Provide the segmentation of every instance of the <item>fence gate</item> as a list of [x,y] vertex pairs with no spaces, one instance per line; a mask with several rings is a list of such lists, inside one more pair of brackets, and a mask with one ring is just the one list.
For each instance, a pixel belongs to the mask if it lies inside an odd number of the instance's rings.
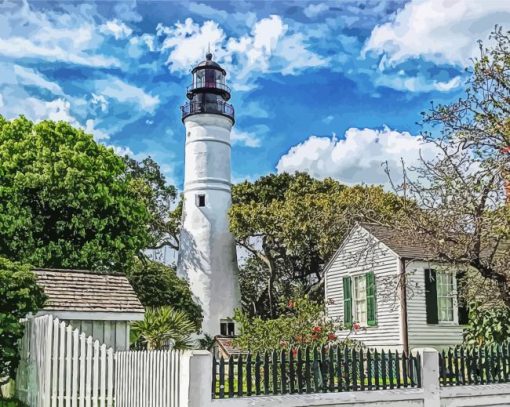
[[135,407],[139,406],[150,407],[179,407],[179,390],[180,364],[182,357],[182,351],[127,351],[116,353],[116,374],[115,379],[116,407]]

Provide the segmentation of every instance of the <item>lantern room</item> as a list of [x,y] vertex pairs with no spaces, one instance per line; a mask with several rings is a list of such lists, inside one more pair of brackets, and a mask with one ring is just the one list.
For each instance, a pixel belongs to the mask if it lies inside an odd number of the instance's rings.
[[226,103],[231,97],[230,89],[226,84],[226,72],[219,64],[212,60],[212,53],[207,53],[206,59],[193,68],[192,73],[192,83],[187,89],[187,97],[190,101],[181,107],[183,121],[187,117],[193,114],[204,113],[210,113],[224,115],[234,120],[234,110],[231,104]]

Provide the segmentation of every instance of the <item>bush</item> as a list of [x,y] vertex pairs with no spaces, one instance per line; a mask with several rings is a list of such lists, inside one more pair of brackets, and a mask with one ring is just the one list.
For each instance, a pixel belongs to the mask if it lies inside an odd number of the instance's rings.
[[14,378],[15,372],[19,362],[18,345],[18,341],[23,337],[24,327],[20,320],[25,317],[30,313],[35,313],[42,307],[46,298],[42,290],[36,283],[36,277],[30,270],[30,266],[16,263],[0,257],[0,384],[7,383],[10,378]]
[[236,311],[235,320],[239,323],[240,335],[235,340],[235,345],[241,348],[255,352],[278,349],[287,349],[299,346],[308,346],[312,347],[329,344],[337,344],[338,340],[335,332],[342,327],[325,318],[323,305],[311,301],[306,297],[302,298],[289,300],[285,312],[277,319],[264,320],[259,317],[251,318],[241,311]]
[[469,323],[464,332],[464,341],[466,345],[483,346],[497,344],[502,344],[510,339],[510,309],[503,307],[487,309],[482,308],[481,303],[471,303],[469,307]]

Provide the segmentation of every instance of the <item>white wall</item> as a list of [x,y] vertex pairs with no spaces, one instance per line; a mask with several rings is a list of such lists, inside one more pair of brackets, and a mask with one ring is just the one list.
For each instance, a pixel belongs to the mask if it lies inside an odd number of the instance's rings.
[[[325,283],[325,291],[327,307],[327,315],[334,320],[343,321],[343,285],[342,278],[347,275],[354,276],[372,271],[375,275],[376,285],[376,304],[377,326],[369,327],[360,331],[356,334],[351,334],[350,338],[362,341],[366,345],[372,347],[381,347],[395,349],[402,349],[402,340],[400,332],[400,304],[397,285],[398,273],[398,257],[382,244],[376,241],[362,227],[357,227],[344,242],[343,246],[327,271]],[[339,337],[345,337],[349,335],[349,331],[339,331]]]
[[[430,269],[441,270],[444,266],[435,263],[420,261],[413,261],[406,266],[407,278],[408,314],[408,320],[409,342],[410,349],[418,347],[433,347],[440,350],[444,348],[462,343],[462,334],[463,328],[457,323],[449,323],[427,324],[426,311],[425,282],[424,269]],[[455,301],[454,306],[454,312],[457,313],[457,304]]]

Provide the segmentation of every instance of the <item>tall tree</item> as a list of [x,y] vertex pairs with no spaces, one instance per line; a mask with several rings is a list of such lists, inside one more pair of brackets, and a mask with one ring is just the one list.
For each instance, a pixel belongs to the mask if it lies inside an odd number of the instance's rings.
[[510,36],[497,26],[491,37],[493,48],[486,48],[480,42],[480,56],[474,60],[465,95],[456,102],[445,105],[432,105],[431,109],[423,114],[425,128],[423,133],[424,141],[437,146],[438,156],[431,160],[423,160],[422,165],[406,172],[406,183],[395,188],[407,197],[416,201],[421,210],[409,210],[402,228],[411,231],[410,236],[427,240],[444,261],[466,267],[470,275],[467,290],[476,299],[485,289],[491,293],[484,298],[491,300],[498,299],[510,307],[510,213],[509,196],[505,194],[505,183],[509,183],[510,153]]
[[95,142],[92,137],[64,122],[45,121],[35,124],[23,117],[10,121],[0,118],[0,254],[11,259],[30,263],[35,266],[125,270],[137,253],[146,248],[151,241],[150,229],[151,213],[146,201],[140,198],[140,180],[128,171],[121,157],[117,156],[112,149]]
[[254,182],[244,182],[233,187],[233,205],[230,212],[230,226],[240,247],[250,253],[241,270],[240,278],[244,308],[249,314],[273,317],[278,313],[278,301],[301,294],[309,294],[318,298],[322,298],[323,266],[338,247],[345,234],[356,221],[387,221],[397,216],[403,201],[393,194],[384,192],[382,188],[365,186],[347,187],[332,179],[317,180],[304,173],[267,175]]

